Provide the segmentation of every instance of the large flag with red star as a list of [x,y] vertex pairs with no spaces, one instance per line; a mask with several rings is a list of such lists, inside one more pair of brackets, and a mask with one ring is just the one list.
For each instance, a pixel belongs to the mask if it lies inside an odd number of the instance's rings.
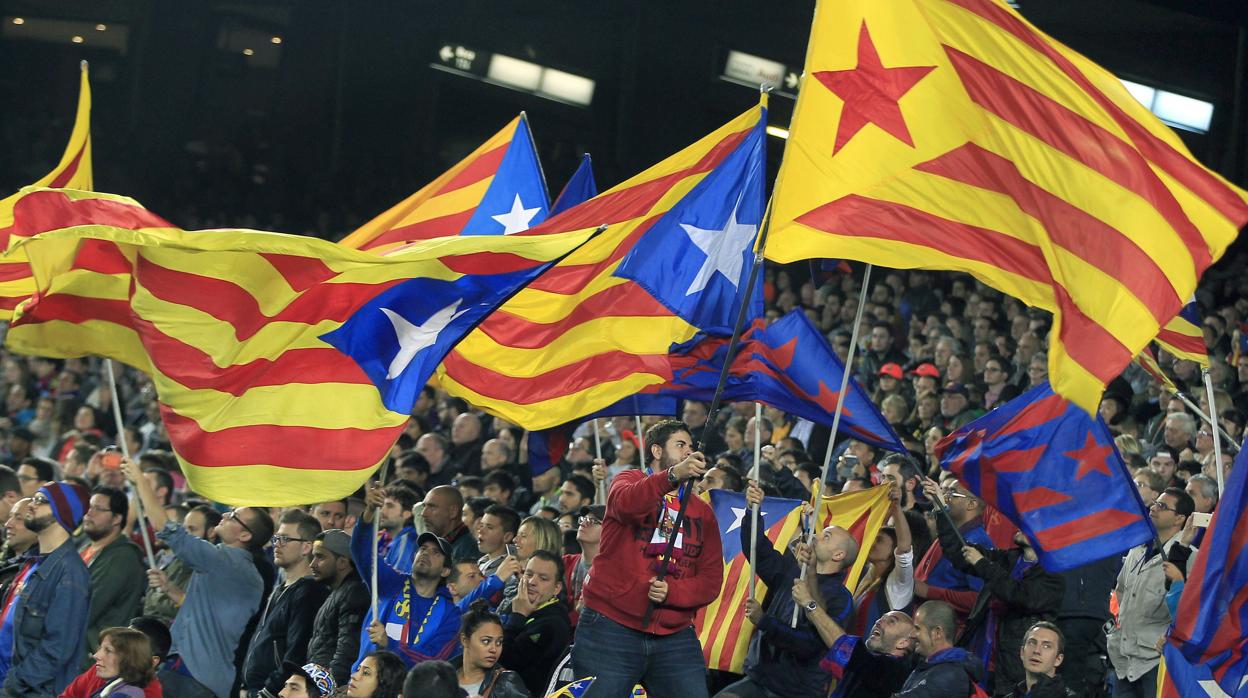
[[1055,573],[1099,560],[1157,537],[1146,509],[1106,426],[1099,417],[1093,418],[1054,392],[1044,383],[947,436],[935,448],[941,467],[957,475],[962,484],[1013,521],[1032,543],[1045,569]]
[[776,187],[767,257],[781,263],[813,258],[848,258],[896,268],[950,269],[966,272],[999,290],[1055,314],[1048,371],[1055,391],[1094,412],[1104,387],[1174,317],[1193,292],[1200,274],[1226,250],[1248,218],[1246,194],[1196,162],[1177,136],[1134,99],[1115,76],[1043,34],[999,0],[838,0],[817,3],[801,90]]

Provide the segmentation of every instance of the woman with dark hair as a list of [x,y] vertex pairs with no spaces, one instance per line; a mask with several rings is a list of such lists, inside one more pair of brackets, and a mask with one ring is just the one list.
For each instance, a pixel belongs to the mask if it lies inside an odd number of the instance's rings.
[[340,688],[333,694],[334,698],[390,698],[401,694],[404,680],[407,672],[407,666],[398,655],[389,651],[379,650],[367,654],[352,675],[347,686]]
[[455,668],[460,687],[470,696],[477,695],[487,698],[529,698],[530,694],[519,675],[514,672],[503,668],[498,664],[504,640],[504,631],[500,617],[489,610],[488,602],[482,599],[474,602],[461,618],[460,642],[464,653],[450,661]]
[[[61,694],[60,698],[143,698],[148,691],[157,688],[152,648],[147,635],[135,629],[123,627],[113,627],[100,631],[100,647],[93,655],[95,665],[77,677]],[[150,695],[160,694],[154,690]]]

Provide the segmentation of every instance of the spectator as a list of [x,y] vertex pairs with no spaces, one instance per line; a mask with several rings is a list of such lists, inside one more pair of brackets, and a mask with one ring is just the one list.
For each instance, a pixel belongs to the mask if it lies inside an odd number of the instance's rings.
[[493,575],[488,577],[475,591],[466,598],[469,604],[477,598],[485,598],[497,602],[497,611],[504,616],[509,613],[512,601],[516,595],[521,581],[521,574],[529,558],[538,550],[545,550],[553,554],[560,554],[562,550],[562,533],[554,521],[538,516],[530,516],[520,523],[514,542],[515,556],[509,555],[498,564]]
[[307,661],[328,668],[338,684],[345,683],[351,674],[351,668],[359,654],[360,633],[365,615],[369,611],[370,597],[367,587],[357,573],[351,558],[351,537],[342,530],[332,529],[316,535],[310,566],[311,572],[318,582],[329,587],[330,593],[316,613],[307,649]]
[[80,675],[60,694],[60,698],[92,698],[96,696],[107,696],[111,698],[142,698],[146,695],[161,695],[153,661],[154,654],[148,636],[138,630],[126,627],[110,627],[103,630],[94,644],[99,648],[93,653],[94,665]]
[[921,470],[911,458],[901,454],[890,454],[879,464],[880,481],[891,483],[900,493],[899,508],[906,519],[913,538],[915,554],[921,559],[927,552],[931,544],[931,537],[922,512],[931,506],[924,497],[922,485],[923,478]]
[[89,572],[74,548],[70,533],[78,527],[89,504],[88,492],[79,485],[67,482],[50,482],[37,490],[26,513],[26,527],[37,535],[38,554],[28,556],[5,598],[6,630],[13,637],[11,661],[0,692],[11,698],[58,695],[74,679],[83,660],[91,590]]
[[447,578],[447,587],[451,594],[453,600],[463,612],[467,607],[464,601],[467,596],[479,586],[484,580],[477,560],[473,558],[462,558],[453,561],[450,572]]
[[515,479],[509,473],[499,470],[488,472],[483,479],[483,495],[489,498],[499,505],[509,506],[517,487]]
[[269,696],[280,690],[286,675],[282,664],[303,665],[307,659],[309,641],[313,633],[315,616],[329,594],[329,589],[312,574],[310,567],[315,542],[321,531],[318,519],[298,509],[290,509],[283,514],[272,540],[274,562],[282,572],[283,582],[272,591],[264,607],[263,615],[253,635],[243,668],[243,687],[251,696]]
[[401,695],[407,668],[402,659],[396,654],[384,650],[370,653],[364,658],[346,686],[345,695],[340,692],[334,696],[343,695],[347,698],[396,698]]
[[420,514],[425,524],[426,529],[451,544],[454,559],[465,557],[477,558],[482,554],[477,548],[474,532],[470,530],[463,524],[462,515],[464,500],[458,490],[450,486],[440,486],[432,488],[424,499],[424,507]]
[[475,474],[480,472],[480,458],[482,446],[482,429],[481,419],[477,414],[470,412],[465,412],[454,418],[450,433],[450,456],[451,466],[457,474]]
[[172,641],[168,626],[158,618],[151,616],[140,616],[130,620],[129,627],[146,635],[151,647],[153,664],[156,668],[156,679],[147,686],[146,694],[150,698],[155,698],[160,695],[179,698],[213,698],[213,694],[205,687],[184,674],[168,668],[166,661]]
[[[4,525],[5,535],[4,547],[5,551],[4,559],[0,563],[0,600],[6,596],[13,581],[25,562],[26,553],[37,543],[37,535],[25,527],[25,515],[32,505],[32,499],[19,499],[10,510],[10,514]],[[11,649],[11,636],[0,635],[0,683],[7,665],[8,654]],[[10,607],[3,609],[6,614],[12,611]],[[6,620],[0,616],[0,626]]]
[[[575,675],[598,677],[586,696],[614,697],[624,695],[639,682],[656,696],[706,697],[705,665],[700,644],[691,623],[697,610],[717,598],[723,577],[723,559],[715,514],[703,500],[690,496],[679,547],[675,547],[668,565],[669,576],[661,582],[657,577],[658,556],[664,553],[667,533],[676,515],[676,498],[669,496],[690,479],[700,478],[707,469],[704,455],[694,451],[688,428],[677,420],[664,420],[650,427],[645,437],[653,476],[638,470],[618,474],[609,494],[599,552],[594,562],[614,572],[591,576],[584,589],[584,608],[580,617],[572,659]],[[650,541],[642,548],[637,541]]]
[[868,553],[868,565],[854,592],[854,615],[851,627],[862,629],[858,633],[864,633],[876,623],[879,618],[891,611],[910,609],[914,596],[914,554],[909,523],[900,506],[901,491],[895,486],[890,486],[893,528],[881,528]]
[[1106,558],[1061,573],[1065,580],[1065,592],[1056,622],[1062,634],[1062,643],[1066,657],[1059,668],[1065,684],[1079,696],[1100,696],[1109,667],[1104,624],[1113,618],[1110,608],[1110,599],[1122,562],[1121,555],[1115,554]]
[[324,531],[336,529],[344,529],[348,512],[348,502],[346,497],[341,499],[320,503],[312,507],[312,513],[317,519]]
[[476,600],[461,619],[460,638],[463,653],[449,662],[456,670],[460,688],[470,696],[481,696],[485,698],[527,698],[530,694],[519,675],[515,672],[503,668],[499,663],[502,654],[505,637],[502,620],[489,609],[486,600]]
[[6,465],[0,465],[0,521],[9,521],[13,506],[26,496],[22,494],[22,482],[14,470]]
[[[969,575],[944,556],[942,545],[932,545],[916,567],[915,594],[921,598],[941,600],[948,603],[964,618],[971,610],[983,585],[983,580],[973,575]],[[984,527],[982,518],[984,503],[954,480],[949,478],[942,486],[946,493],[942,499],[946,504],[946,511],[964,540],[971,544],[989,547],[993,544]],[[925,492],[929,486],[930,480],[925,480]]]
[[1017,386],[1009,382],[1014,369],[1007,360],[998,356],[990,356],[985,363],[983,371],[983,381],[986,387],[983,398],[983,406],[985,410],[990,410],[1018,396],[1021,392]]
[[[1183,483],[1177,476],[1177,461],[1174,454],[1163,448],[1158,450],[1149,460],[1149,468],[1161,477],[1163,484],[1163,489],[1170,487],[1181,487]],[[1145,503],[1150,503],[1148,499]]]
[[564,568],[561,557],[546,550],[537,550],[528,558],[518,592],[513,601],[510,614],[503,627],[505,637],[499,662],[505,667],[517,672],[530,693],[541,695],[558,661],[566,652],[572,638],[567,608],[559,601],[563,590]]
[[1016,685],[1006,698],[1063,698],[1072,697],[1077,694],[1067,688],[1062,678],[1056,675],[1057,668],[1061,666],[1064,659],[1065,641],[1061,631],[1055,624],[1041,621],[1036,623],[1028,629],[1019,651],[1021,660],[1025,671],[1025,678]]
[[447,439],[438,433],[426,433],[418,439],[415,451],[426,460],[429,466],[429,475],[423,484],[428,487],[433,487],[450,484],[457,473],[454,469],[448,449],[450,444]]
[[[153,584],[149,586],[143,602],[143,614],[160,617],[165,622],[171,624],[176,616],[179,607],[184,603],[186,590],[194,571],[183,561],[175,556],[170,556],[162,569],[164,573],[164,586]],[[215,537],[215,530],[222,518],[221,513],[206,505],[197,505],[187,513],[183,521],[183,526],[189,535],[212,542]]]
[[[266,510],[253,507],[236,508],[223,517],[215,530],[221,542],[215,545],[188,532],[184,526],[167,520],[154,492],[133,461],[123,460],[122,470],[138,492],[146,513],[158,536],[193,572],[186,590],[185,599],[171,628],[173,643],[172,652],[177,655],[186,673],[220,697],[228,694],[235,680],[237,651],[250,620],[260,606],[265,585],[253,555],[264,547],[273,533],[273,523]],[[164,588],[168,579],[161,570],[148,570],[149,583]]]
[[594,482],[590,479],[580,475],[571,475],[563,483],[558,496],[558,505],[561,513],[578,512],[584,506],[593,504],[595,500],[596,488]]
[[[413,525],[413,507],[419,500],[412,489],[400,483],[392,483],[383,490],[384,499],[381,508],[381,532],[378,538],[378,554],[391,566],[406,574],[410,573],[412,559],[415,554],[417,532]],[[375,508],[366,506],[362,516],[371,525],[375,520]]]
[[428,661],[414,667],[409,670],[403,685],[402,698],[460,698],[465,694],[459,687],[455,669],[447,661]]
[[[562,492],[559,488],[562,481],[562,472],[557,465],[551,464],[540,473],[535,473],[532,478],[532,492],[534,500],[529,509],[530,514],[535,515],[545,506],[557,507],[559,494]],[[529,463],[536,468],[542,467],[538,464]]]
[[682,418],[684,422],[690,429],[691,438],[695,444],[704,444],[706,453],[716,454],[728,449],[727,445],[714,428],[708,428],[708,407],[706,403],[694,400],[685,400],[682,407]]
[[478,546],[481,553],[478,563],[481,574],[486,577],[493,575],[507,556],[507,546],[512,544],[519,530],[520,520],[515,511],[501,504],[494,504],[487,508],[476,533]]
[[323,667],[310,663],[303,665],[298,665],[288,662],[283,665],[281,672],[286,675],[282,688],[278,694],[278,698],[326,698],[332,695],[337,690],[337,686],[331,674]]
[[1160,660],[1159,643],[1171,621],[1165,602],[1163,565],[1173,546],[1178,542],[1184,527],[1194,510],[1194,503],[1187,493],[1177,488],[1166,488],[1150,506],[1150,517],[1163,544],[1163,554],[1158,555],[1149,543],[1136,546],[1128,552],[1117,580],[1116,591],[1119,604],[1118,625],[1107,637],[1109,655],[1117,678],[1113,694],[1116,698],[1153,696],[1157,682],[1157,670]]
[[970,408],[969,395],[966,386],[959,382],[947,382],[940,393],[940,418],[936,423],[944,432],[949,433],[963,426],[979,416],[976,412]]
[[1167,486],[1166,481],[1163,476],[1156,471],[1150,468],[1140,468],[1135,471],[1133,478],[1142,499],[1146,503],[1153,503],[1156,499]]
[[[371,608],[366,616],[361,638],[360,656],[355,665],[374,649],[391,649],[410,666],[426,661],[452,657],[458,646],[456,635],[461,613],[444,585],[454,555],[449,543],[429,531],[417,537],[418,546],[410,576],[383,561],[377,567],[376,609],[379,617],[374,618]],[[353,560],[365,581],[369,580],[372,573],[373,526],[363,520],[353,531],[351,546]],[[379,504],[382,496],[380,487],[370,486],[367,490],[368,504],[375,506]]]
[[565,571],[564,590],[568,603],[569,619],[573,629],[578,623],[584,585],[588,579],[593,561],[598,552],[601,536],[602,522],[605,517],[605,506],[601,505],[583,506],[579,513],[575,538],[580,547],[580,553],[567,554],[562,557]]
[[809,586],[800,580],[795,580],[792,586],[794,599],[803,609],[807,618],[812,622],[826,646],[830,648],[819,666],[838,680],[838,685],[832,696],[836,698],[873,698],[877,696],[890,696],[899,691],[917,665],[913,639],[914,621],[903,611],[890,611],[877,619],[866,639],[846,634],[842,626],[829,616],[810,594]]
[[1175,412],[1168,415],[1165,419],[1162,431],[1161,445],[1170,451],[1172,455],[1179,457],[1182,452],[1193,448],[1193,440],[1197,432],[1195,418],[1187,412]]
[[[494,501],[485,496],[474,496],[466,499],[462,509],[461,520],[464,525],[472,534],[473,539],[475,540],[477,527],[480,525],[480,521],[488,507],[494,504]],[[477,481],[481,478],[475,478]]]
[[29,458],[21,461],[16,470],[17,478],[20,484],[22,497],[33,497],[43,484],[54,479],[54,466],[52,462],[43,458]]
[[142,551],[122,532],[128,519],[129,503],[124,491],[100,485],[94,489],[82,522],[83,532],[88,540],[79,548],[79,555],[90,571],[91,583],[91,606],[86,633],[88,655],[97,649],[103,629],[122,626],[138,613],[147,584],[145,563]]
[[[758,600],[751,599],[746,602],[746,615],[758,629],[750,640],[750,649],[745,664],[746,677],[730,685],[717,694],[719,698],[748,698],[759,695],[770,695],[822,697],[827,694],[828,676],[815,661],[826,649],[811,622],[804,614],[799,614],[796,628],[789,626],[797,606],[790,585],[801,575],[802,562],[792,553],[781,554],[773,548],[765,535],[759,535],[755,561],[759,578],[769,587],[766,609]],[[815,568],[804,580],[815,597],[812,602],[823,608],[829,617],[843,627],[852,613],[853,599],[845,584],[845,572],[853,566],[858,553],[858,544],[846,530],[830,525],[819,533],[813,545],[813,560],[805,560]],[[748,507],[762,506],[763,494],[757,483],[751,482],[745,492]],[[740,529],[743,549],[750,549],[753,518],[743,516]]]
[[983,682],[983,664],[975,655],[960,647],[953,646],[952,641],[957,631],[957,616],[952,607],[943,601],[930,600],[920,605],[914,617],[913,639],[917,653],[924,658],[905,681],[901,690],[895,694],[896,698],[948,698],[974,695],[975,685]]

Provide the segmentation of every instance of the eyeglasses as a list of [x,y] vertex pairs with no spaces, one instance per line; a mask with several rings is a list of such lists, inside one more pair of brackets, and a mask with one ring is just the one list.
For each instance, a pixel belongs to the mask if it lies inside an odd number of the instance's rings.
[[1160,501],[1155,501],[1150,505],[1150,509],[1159,509],[1165,511],[1169,511],[1173,512],[1177,511],[1175,507],[1169,505],[1164,502]]
[[95,506],[89,506],[88,511],[92,513],[103,514],[109,514],[113,513],[112,510],[106,508]]
[[245,529],[249,533],[255,534],[246,523],[239,516],[236,510],[231,510],[223,515],[223,519],[229,519],[233,520]]
[[273,535],[270,542],[275,546],[283,546],[292,541],[301,542],[313,542],[308,539],[294,537],[283,535]]
[[45,505],[45,504],[50,506],[51,504],[50,500],[46,496],[40,495],[36,495],[31,498],[32,505],[36,506]]
[[578,526],[584,526],[601,525],[602,521],[594,517],[588,516],[581,516],[578,520]]

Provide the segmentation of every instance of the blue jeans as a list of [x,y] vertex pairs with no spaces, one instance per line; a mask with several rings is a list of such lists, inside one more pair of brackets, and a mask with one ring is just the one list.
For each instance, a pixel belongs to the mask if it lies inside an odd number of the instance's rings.
[[579,619],[572,649],[573,668],[577,677],[596,676],[585,698],[618,698],[631,695],[634,686],[641,683],[651,698],[708,698],[705,661],[700,643],[692,626],[671,635],[662,636],[645,633],[623,626],[586,606]]

